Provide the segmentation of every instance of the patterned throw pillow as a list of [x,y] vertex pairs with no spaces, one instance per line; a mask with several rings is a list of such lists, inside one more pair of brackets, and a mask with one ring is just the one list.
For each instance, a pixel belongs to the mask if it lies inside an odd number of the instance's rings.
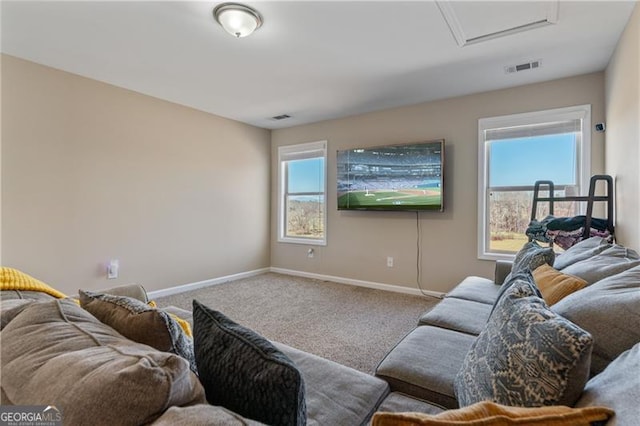
[[512,273],[528,269],[532,271],[544,264],[553,265],[555,258],[555,254],[552,247],[542,247],[536,241],[531,241],[524,245],[515,256],[512,267]]
[[110,326],[124,336],[136,342],[145,344],[161,351],[175,353],[189,362],[192,371],[197,374],[193,345],[193,340],[188,336],[180,325],[170,314],[149,305],[139,300],[129,297],[79,290],[81,306],[103,323]]
[[535,285],[530,281],[518,279],[499,301],[485,328],[472,345],[454,382],[455,393],[461,407],[488,399],[502,405],[529,407],[556,405],[572,406],[580,395],[588,378],[592,341],[591,335],[569,321],[549,310],[543,300],[535,295]]
[[194,334],[195,356],[201,382],[205,389],[207,399],[211,405],[220,405],[241,415],[271,425],[306,425],[305,387],[302,376],[292,361],[267,340],[253,331],[234,322],[219,312],[212,310],[193,299]]
[[507,291],[515,284],[519,282],[525,281],[532,284],[530,288],[534,295],[541,298],[543,297],[538,288],[533,284],[535,281],[532,272],[527,268],[523,268],[523,269],[510,273],[506,278],[504,282],[501,286],[496,299],[492,308],[490,315],[495,311],[498,304],[501,300]]

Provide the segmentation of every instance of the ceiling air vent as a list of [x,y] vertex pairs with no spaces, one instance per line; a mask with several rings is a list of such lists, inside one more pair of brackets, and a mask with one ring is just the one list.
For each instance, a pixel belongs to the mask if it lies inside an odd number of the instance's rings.
[[287,114],[280,114],[282,115],[273,116],[272,119],[275,120],[282,120],[286,119],[291,118],[291,116]]
[[533,61],[515,65],[505,66],[504,69],[506,74],[516,73],[528,70],[536,69],[541,67],[541,60]]

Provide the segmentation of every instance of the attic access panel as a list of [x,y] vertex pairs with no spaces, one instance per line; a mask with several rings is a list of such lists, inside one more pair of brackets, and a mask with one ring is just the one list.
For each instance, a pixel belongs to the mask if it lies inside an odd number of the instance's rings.
[[465,46],[529,30],[556,23],[558,19],[558,0],[553,1],[528,1],[506,2],[502,1],[470,2],[437,1],[438,6],[454,37],[459,46]]

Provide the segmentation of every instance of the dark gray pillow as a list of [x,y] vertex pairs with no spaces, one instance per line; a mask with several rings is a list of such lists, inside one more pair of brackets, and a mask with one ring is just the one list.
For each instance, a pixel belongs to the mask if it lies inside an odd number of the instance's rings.
[[628,270],[601,280],[592,285],[574,293],[561,300],[552,307],[553,311],[578,325],[592,334],[594,341],[591,366],[591,375],[599,374],[605,367],[622,353],[640,341],[640,265]]
[[461,407],[485,400],[490,400],[503,405],[530,407],[550,405],[573,405],[579,397],[588,378],[592,339],[589,334],[574,324],[549,310],[543,300],[535,295],[535,284],[519,278],[505,293],[498,303],[485,328],[471,346],[454,381],[455,394]]
[[302,376],[292,361],[267,340],[253,331],[234,322],[221,313],[213,310],[193,299],[194,336],[195,356],[201,382],[205,389],[207,399],[211,405],[220,405],[241,415],[271,425],[306,425],[305,387]]

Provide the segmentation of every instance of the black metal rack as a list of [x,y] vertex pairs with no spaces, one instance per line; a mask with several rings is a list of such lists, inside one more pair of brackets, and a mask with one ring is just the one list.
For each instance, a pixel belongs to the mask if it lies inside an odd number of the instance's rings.
[[[531,216],[532,221],[536,219],[537,207],[538,202],[549,202],[549,215],[554,215],[554,202],[570,201],[587,202],[587,207],[583,238],[589,238],[590,234],[594,202],[607,202],[607,229],[613,238],[615,238],[614,230],[613,215],[614,202],[613,181],[612,177],[608,175],[595,175],[590,178],[589,192],[587,196],[574,196],[556,197],[554,193],[554,182],[547,180],[540,180],[535,182],[534,187],[533,200]],[[595,195],[596,186],[599,181],[604,181],[606,185],[606,195]],[[539,195],[541,185],[546,185],[549,194],[546,198]]]

